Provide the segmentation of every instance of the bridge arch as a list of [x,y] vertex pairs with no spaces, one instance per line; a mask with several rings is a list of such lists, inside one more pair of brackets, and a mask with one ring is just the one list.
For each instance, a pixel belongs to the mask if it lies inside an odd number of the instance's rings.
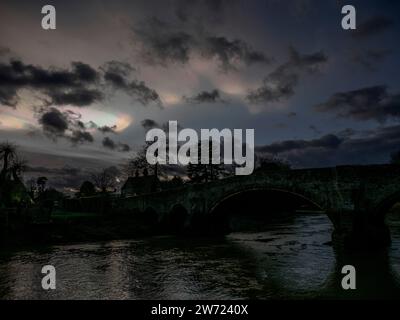
[[[257,186],[253,186],[227,192],[212,203],[209,207],[207,214],[209,220],[212,221],[212,233],[222,233],[226,234],[232,231],[246,230],[260,227],[259,222],[263,225],[272,219],[283,217],[287,218],[292,217],[295,210],[301,209],[309,211],[322,211],[323,207],[308,197],[296,191],[285,189]],[[266,211],[272,214],[265,214]]]
[[258,187],[247,187],[225,193],[222,197],[220,197],[212,203],[208,212],[209,215],[212,215],[220,204],[232,198],[241,194],[253,192],[277,192],[290,195],[302,199],[306,202],[308,202],[320,210],[324,210],[323,206],[316,201],[310,197],[296,190],[296,191],[288,189],[267,187],[256,186]]

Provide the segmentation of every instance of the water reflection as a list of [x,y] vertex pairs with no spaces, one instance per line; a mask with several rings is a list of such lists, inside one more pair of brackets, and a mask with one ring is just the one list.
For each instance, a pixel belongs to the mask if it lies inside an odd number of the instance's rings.
[[[267,299],[288,298],[292,299],[315,298],[362,298],[399,296],[399,255],[400,232],[392,238],[394,247],[377,255],[349,255],[335,251],[330,244],[332,225],[324,214],[298,216],[287,221],[272,223],[266,231],[248,233],[238,232],[221,239],[184,239],[173,237],[155,237],[139,240],[57,246],[0,254],[0,297],[4,299],[242,299],[248,298]],[[357,291],[345,292],[340,288],[341,276],[340,271],[343,264],[354,264],[357,269]],[[53,264],[57,270],[57,290],[48,292],[41,289],[41,267],[46,264]]]

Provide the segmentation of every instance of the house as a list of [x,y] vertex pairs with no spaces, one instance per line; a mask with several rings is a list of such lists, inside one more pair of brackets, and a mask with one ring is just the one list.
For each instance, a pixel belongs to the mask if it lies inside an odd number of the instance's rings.
[[159,178],[155,175],[145,175],[142,176],[129,177],[121,189],[121,196],[123,197],[132,196],[150,193],[155,192],[159,190]]

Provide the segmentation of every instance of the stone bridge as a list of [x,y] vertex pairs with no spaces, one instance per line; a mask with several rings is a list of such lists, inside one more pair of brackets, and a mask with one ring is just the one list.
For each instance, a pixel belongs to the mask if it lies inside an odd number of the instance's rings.
[[176,189],[138,196],[129,197],[117,200],[114,205],[123,210],[131,210],[157,216],[158,221],[166,220],[173,215],[181,217],[185,228],[193,227],[199,219],[206,222],[205,226],[212,225],[214,218],[214,209],[223,202],[238,194],[259,190],[271,190],[278,191],[305,199],[314,204],[328,215],[334,227],[333,238],[335,243],[348,243],[352,245],[371,245],[387,243],[390,239],[390,235],[384,223],[384,215],[396,202],[400,201],[400,166],[394,165],[371,165],[367,166],[341,166],[329,168],[274,171],[259,172],[249,176],[236,176],[203,184],[189,185]]

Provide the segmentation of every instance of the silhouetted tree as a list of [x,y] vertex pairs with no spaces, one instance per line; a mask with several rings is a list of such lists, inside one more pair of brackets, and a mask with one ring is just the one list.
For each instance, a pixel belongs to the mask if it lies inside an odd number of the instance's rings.
[[79,196],[91,196],[95,194],[96,192],[96,191],[95,187],[93,183],[89,181],[84,181],[80,187]]
[[8,173],[10,162],[16,158],[16,147],[15,145],[7,141],[0,144],[0,158],[3,162],[3,166],[2,170],[0,174],[0,183],[6,179]]
[[12,175],[14,181],[22,184],[22,178],[21,180],[22,171],[23,173],[26,169],[27,167],[27,163],[26,160],[21,159],[17,157],[16,156],[12,163],[10,168]]
[[23,203],[27,203],[31,201],[28,193],[22,181],[22,173],[26,168],[26,162],[17,157],[17,146],[9,142],[0,143],[0,160],[4,161],[0,175],[0,205],[15,206]]
[[91,174],[91,177],[96,187],[102,191],[100,192],[106,193],[107,191],[114,190],[117,183],[117,178],[116,169],[115,167],[111,167],[101,170],[100,172],[94,173]]

